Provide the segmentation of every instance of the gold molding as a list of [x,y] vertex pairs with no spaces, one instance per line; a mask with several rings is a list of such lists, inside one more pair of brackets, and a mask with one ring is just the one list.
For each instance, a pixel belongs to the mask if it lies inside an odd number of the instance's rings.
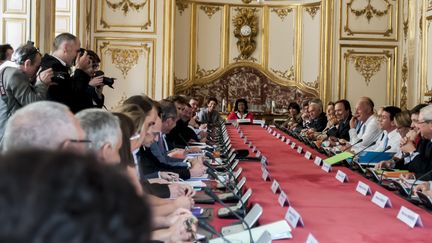
[[243,3],[247,4],[251,3],[252,0],[242,0]]
[[294,66],[291,66],[290,68],[284,71],[281,71],[270,68],[270,70],[280,77],[287,80],[295,80],[296,78],[295,74],[295,70]]
[[198,63],[195,75],[195,79],[200,79],[204,77],[209,76],[214,73],[218,70],[218,68],[209,70],[202,69]]
[[204,11],[206,15],[210,18],[218,11],[221,9],[220,6],[213,6],[207,5],[203,5],[199,7],[201,8],[200,9]]
[[189,79],[187,78],[181,79],[174,75],[174,84],[177,85],[181,84],[187,81]]
[[[100,56],[102,58],[102,53],[104,53],[106,48],[114,48],[133,49],[144,50],[146,61],[146,67],[147,71],[145,79],[145,85],[147,90],[147,95],[154,97],[155,93],[156,56],[155,51],[157,48],[156,44],[156,40],[151,38],[137,38],[129,37],[125,38],[111,37],[95,37],[93,42],[94,48],[93,48]],[[101,70],[104,70],[104,63],[102,59],[101,65]],[[147,43],[148,49],[143,48]],[[121,43],[112,43],[114,42],[123,42]],[[151,63],[152,69],[149,68]],[[149,88],[151,84],[151,89]],[[97,44],[101,43],[101,45]]]
[[[255,62],[257,60],[251,56],[256,48],[256,43],[255,39],[258,33],[258,18],[256,14],[258,10],[255,8],[242,8],[238,7],[233,10],[237,12],[237,14],[232,20],[234,28],[233,34],[237,39],[237,47],[240,53],[234,60],[236,61],[247,60],[251,60]],[[242,32],[243,27],[249,27],[249,34],[245,35]]]
[[319,79],[320,79],[318,75],[317,78],[313,81],[309,82],[303,81],[304,84],[309,87],[317,90],[319,87]]
[[[374,8],[371,4],[371,0],[368,0],[368,5],[364,9],[358,10],[353,10],[351,7],[352,3],[356,0],[352,0],[348,3],[346,3],[345,20],[345,26],[342,25],[343,20],[342,16],[343,12],[343,4],[340,5],[340,15],[339,19],[340,23],[340,40],[388,40],[397,41],[398,35],[398,16],[399,6],[400,2],[398,1],[393,5],[387,0],[382,0],[388,4],[384,15],[383,11],[378,10]],[[384,31],[356,31],[350,28],[350,12],[357,16],[361,16],[366,15],[368,22],[375,16],[379,17],[386,16],[388,17],[388,28]],[[375,37],[370,37],[364,36],[356,37],[356,35],[362,35],[377,36]],[[378,38],[378,36],[383,36],[383,38]],[[392,10],[394,5],[395,11]],[[393,17],[393,12],[396,14]],[[393,25],[395,26],[393,29]],[[392,20],[395,19],[395,21]]]
[[[157,22],[157,11],[153,11],[153,18],[155,23],[152,22],[151,8],[152,2],[154,5],[154,9],[156,9],[157,0],[145,0],[143,7],[147,6],[147,19],[144,23],[135,25],[113,24],[108,24],[105,18],[105,13],[104,9],[105,1],[107,1],[108,6],[108,0],[101,0],[101,5],[99,10],[98,5],[99,1],[95,1],[95,15],[94,20],[95,30],[94,32],[110,32],[133,33],[143,33],[141,32],[150,33],[156,33]],[[121,28],[121,30],[114,30],[111,28]],[[130,0],[122,0],[122,2],[128,1]],[[126,28],[132,28],[130,29],[125,29]],[[100,11],[100,16],[98,15]],[[102,26],[102,28],[99,27]]]
[[[337,86],[338,99],[345,99],[347,96],[347,85],[348,75],[347,71],[349,59],[349,55],[342,54],[342,50],[345,49],[345,52],[349,51],[345,48],[358,48],[349,54],[353,55],[372,55],[376,56],[379,55],[387,57],[387,78],[386,82],[387,90],[386,98],[387,104],[392,105],[396,104],[397,86],[397,80],[398,64],[395,57],[398,57],[398,46],[380,45],[356,45],[344,44],[339,46],[338,54],[339,58],[338,75],[338,88]],[[360,49],[377,49],[374,51],[364,51]],[[342,66],[344,67],[344,71],[342,73]],[[344,66],[342,64],[344,58]],[[343,83],[343,89],[341,88]]]
[[[136,65],[138,64],[138,60],[140,55],[144,53],[144,50],[148,54],[150,51],[150,47],[147,45],[149,44],[145,44],[141,46],[144,49],[135,49],[113,48],[107,48],[104,53],[107,54],[111,54],[112,63],[116,65],[114,66],[119,69],[122,73],[122,74],[125,80],[126,79],[129,71],[131,69]],[[102,50],[105,46],[103,45],[107,45],[110,43],[108,42],[104,42],[101,47]]]
[[404,38],[405,42],[407,40],[408,32],[409,21],[407,18],[404,22],[403,20],[403,28]]
[[187,10],[189,3],[184,0],[176,0],[176,5],[179,11],[179,14],[182,15],[182,13],[183,13],[186,8]]
[[314,18],[319,10],[320,10],[320,6],[312,6],[308,7],[305,7],[305,11],[310,15],[313,20]]
[[283,21],[285,20],[285,16],[286,18],[290,12],[291,13],[293,10],[293,8],[289,7],[285,8],[272,8],[271,11],[272,12],[276,13],[281,20]]
[[148,0],[144,0],[144,2],[140,3],[133,3],[132,1],[128,0],[121,0],[121,2],[115,3],[110,2],[109,0],[105,0],[105,1],[107,4],[107,6],[111,8],[115,11],[120,7],[123,12],[123,13],[126,17],[127,13],[128,15],[129,9],[134,9],[137,11],[142,8],[147,4]]
[[407,100],[408,100],[407,96],[408,86],[407,88],[408,72],[408,65],[407,58],[405,55],[403,62],[402,69],[401,67],[402,79],[401,90],[400,105],[401,109],[407,110]]
[[371,1],[372,0],[368,0],[368,4],[364,9],[356,10],[352,8],[352,3],[356,0],[351,0],[351,2],[349,3],[347,3],[347,7],[351,10],[351,12],[357,16],[357,17],[365,15],[369,23],[370,23],[370,21],[374,16],[379,17],[386,16],[391,8],[391,4],[387,1],[389,0],[382,0],[387,3],[387,9],[381,11],[372,6]]
[[370,80],[376,73],[380,71],[381,67],[381,64],[386,62],[387,58],[389,55],[388,51],[384,51],[384,53],[386,57],[380,56],[357,55],[353,56],[354,50],[346,50],[348,51],[344,54],[344,58],[348,58],[349,61],[353,63],[355,68],[364,78],[367,86],[368,86],[371,80]]

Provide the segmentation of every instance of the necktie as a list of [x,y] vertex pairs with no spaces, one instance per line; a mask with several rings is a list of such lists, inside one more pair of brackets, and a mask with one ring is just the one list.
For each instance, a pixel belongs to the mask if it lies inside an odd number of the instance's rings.
[[384,146],[383,151],[385,151],[387,147],[389,139],[388,136],[388,134],[386,133],[382,135],[384,135]]
[[359,134],[363,124],[362,122],[358,122],[356,126],[356,130],[357,134]]

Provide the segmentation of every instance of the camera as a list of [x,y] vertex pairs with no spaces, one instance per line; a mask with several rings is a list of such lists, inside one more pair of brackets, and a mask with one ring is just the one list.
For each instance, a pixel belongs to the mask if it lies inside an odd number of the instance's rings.
[[60,83],[65,81],[66,80],[70,78],[70,76],[67,72],[55,71],[53,73],[52,81],[56,83]]
[[[104,76],[103,79],[103,84],[107,85],[108,86],[113,89],[114,89],[113,85],[116,79],[117,78],[106,77]],[[97,70],[99,71],[96,71],[94,76],[96,77],[104,75],[104,71]]]

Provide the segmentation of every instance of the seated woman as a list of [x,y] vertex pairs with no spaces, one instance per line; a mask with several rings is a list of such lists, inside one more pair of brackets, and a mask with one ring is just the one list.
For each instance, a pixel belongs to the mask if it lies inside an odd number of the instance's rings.
[[248,107],[246,99],[242,99],[237,99],[235,103],[234,111],[229,113],[227,120],[246,119],[254,120],[254,116],[252,113],[248,112]]
[[302,120],[300,111],[300,107],[296,102],[292,102],[288,104],[289,118],[281,125],[284,127],[288,129],[293,129],[298,126],[301,126],[302,122]]
[[216,107],[218,103],[217,99],[213,97],[210,97],[207,102],[207,107],[200,110],[197,114],[197,118],[198,122],[203,123],[205,123],[211,126],[212,125],[216,124],[220,121],[222,120],[219,113],[216,109]]

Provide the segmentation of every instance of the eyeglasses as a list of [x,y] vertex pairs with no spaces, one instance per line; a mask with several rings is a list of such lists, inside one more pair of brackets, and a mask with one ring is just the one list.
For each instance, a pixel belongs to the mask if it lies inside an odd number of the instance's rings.
[[428,120],[423,120],[425,121],[418,121],[415,123],[420,124],[429,123],[432,121]]
[[140,134],[138,133],[136,134],[131,137],[130,138],[131,141],[136,140],[140,138]]
[[91,140],[87,140],[83,139],[85,140],[75,139],[69,139],[65,140],[73,143],[92,143],[92,142]]

